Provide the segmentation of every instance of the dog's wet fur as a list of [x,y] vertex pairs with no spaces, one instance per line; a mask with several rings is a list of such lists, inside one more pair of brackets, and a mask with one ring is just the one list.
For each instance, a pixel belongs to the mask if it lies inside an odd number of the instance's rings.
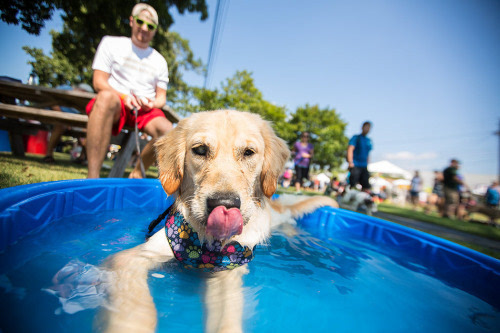
[[[160,181],[166,193],[175,197],[173,210],[182,214],[199,236],[201,241],[215,239],[214,232],[207,229],[207,222],[213,210],[220,206],[240,210],[243,225],[240,232],[219,240],[223,242],[235,241],[250,248],[266,242],[270,235],[272,228],[308,213],[321,206],[339,207],[333,199],[326,197],[298,197],[271,201],[271,197],[276,191],[278,179],[290,154],[287,144],[275,134],[270,124],[255,114],[230,110],[200,112],[180,121],[176,127],[155,143]],[[110,290],[110,308],[104,315],[106,332],[154,332],[157,320],[156,310],[147,282],[149,270],[157,268],[163,263],[175,259],[162,228],[145,243],[134,248],[120,252],[109,258],[106,265],[115,277]],[[205,332],[242,332],[242,311],[243,307],[242,276],[249,270],[246,265],[235,269],[204,275],[206,284],[204,302],[206,310]]]

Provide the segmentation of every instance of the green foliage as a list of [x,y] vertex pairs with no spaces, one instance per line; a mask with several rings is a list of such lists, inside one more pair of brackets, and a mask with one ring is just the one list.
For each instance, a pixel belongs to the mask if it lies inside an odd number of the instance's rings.
[[287,140],[291,147],[297,139],[299,133],[306,131],[311,133],[310,141],[314,146],[314,152],[313,163],[318,165],[322,168],[329,165],[332,170],[340,167],[344,159],[347,146],[348,140],[344,133],[347,123],[343,121],[334,109],[325,108],[321,109],[318,105],[311,105],[307,104],[297,109],[290,119],[289,123],[295,133],[295,137],[288,137]]
[[[137,1],[129,0],[124,1],[114,0],[68,0],[64,1],[47,1],[33,2],[34,6],[46,6],[46,14],[42,17],[34,16],[32,21],[27,22],[27,31],[39,34],[39,25],[52,16],[52,10],[57,9],[62,12],[63,28],[61,32],[51,31],[52,39],[52,51],[50,55],[45,55],[42,50],[26,46],[22,48],[35,60],[28,62],[32,65],[33,73],[39,77],[39,84],[47,86],[56,86],[62,84],[73,84],[83,82],[91,84],[92,74],[91,65],[99,42],[105,35],[124,36],[130,36],[131,32],[129,24],[130,11]],[[189,71],[202,72],[202,60],[195,59],[188,42],[175,32],[167,31],[174,21],[168,10],[175,6],[180,13],[189,12],[199,12],[202,20],[206,19],[208,14],[205,0],[176,0],[166,1],[154,0],[148,2],[157,10],[159,17],[159,28],[153,41],[152,46],[160,52],[166,59],[169,67],[169,88],[167,94],[167,98],[173,108],[183,106],[188,100],[191,88],[183,81],[182,72]],[[31,3],[22,4],[15,2],[11,5],[0,5],[2,12],[1,19],[12,24],[18,22],[17,16],[29,13]]]
[[[126,31],[122,24],[128,22],[128,17],[134,5],[141,1],[133,0],[33,0],[28,1],[16,0],[0,2],[0,19],[8,24],[21,25],[28,33],[38,35],[45,25],[45,21],[50,20],[56,9],[64,12],[63,18],[72,31],[83,24],[86,28],[81,32],[89,32],[88,36],[123,35]],[[179,13],[183,14],[187,11],[191,13],[198,12],[202,21],[208,17],[207,5],[205,0],[151,0],[146,2],[155,8],[159,15],[159,26],[166,31],[174,22],[173,18],[169,11],[174,5]]]
[[14,0],[9,1],[4,1],[0,2],[0,19],[7,23],[16,25],[21,24],[23,29],[27,31],[28,33],[38,35],[44,26],[44,22],[52,17],[53,12],[56,7],[55,5],[55,1],[37,0],[26,1]]

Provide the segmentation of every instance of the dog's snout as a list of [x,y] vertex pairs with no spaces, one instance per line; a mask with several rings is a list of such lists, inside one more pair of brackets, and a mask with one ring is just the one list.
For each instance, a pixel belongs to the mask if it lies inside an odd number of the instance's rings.
[[216,193],[216,194],[212,196],[206,200],[208,213],[211,213],[212,210],[219,206],[224,206],[228,209],[232,208],[236,208],[240,209],[241,203],[240,197],[237,194],[233,193]]

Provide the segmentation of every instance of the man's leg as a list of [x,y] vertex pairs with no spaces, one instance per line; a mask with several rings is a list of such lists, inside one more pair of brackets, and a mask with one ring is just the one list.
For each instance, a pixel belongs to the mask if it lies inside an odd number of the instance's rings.
[[356,167],[354,167],[350,169],[349,184],[350,189],[355,189],[357,184],[361,183],[360,182],[360,177],[361,173],[360,172],[360,168]]
[[48,156],[52,157],[53,155],[54,150],[56,146],[59,142],[62,135],[66,129],[65,125],[59,124],[55,124],[51,132],[51,135],[48,143],[46,156]]
[[[155,155],[154,144],[156,140],[165,134],[173,128],[172,123],[163,117],[156,117],[147,123],[143,129],[146,133],[152,137],[152,140],[148,142],[141,153],[141,158],[143,162],[145,171],[152,165],[155,160]],[[142,178],[142,175],[140,165],[140,160],[135,166],[133,171],[130,173],[129,178]]]
[[90,112],[87,128],[87,133],[86,148],[88,163],[88,174],[87,178],[99,178],[101,168],[109,145],[111,134],[113,124],[119,120],[120,116],[121,106],[119,96],[112,91],[102,91],[97,94],[96,100],[91,113]]
[[369,182],[369,178],[370,176],[366,166],[363,168],[359,168],[361,169],[360,176],[360,182],[363,191],[368,192],[371,188],[371,186]]

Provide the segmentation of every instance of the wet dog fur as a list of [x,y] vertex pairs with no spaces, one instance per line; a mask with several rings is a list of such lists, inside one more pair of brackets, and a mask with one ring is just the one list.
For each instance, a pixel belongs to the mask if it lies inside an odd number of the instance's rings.
[[[155,144],[160,181],[166,193],[175,197],[174,210],[181,213],[200,237],[200,241],[208,240],[212,237],[206,230],[208,214],[207,201],[212,200],[239,206],[243,220],[242,232],[222,241],[237,241],[242,245],[250,248],[266,242],[273,228],[312,211],[321,206],[339,206],[333,199],[325,197],[294,198],[293,202],[281,200],[271,201],[271,197],[276,190],[278,178],[283,171],[290,152],[284,141],[276,136],[269,123],[252,113],[224,110],[198,113],[180,121],[178,125]],[[114,277],[109,296],[110,306],[104,315],[106,319],[105,330],[109,332],[154,332],[157,320],[156,310],[147,282],[149,270],[157,268],[164,262],[175,260],[163,228],[155,234],[145,243],[134,248],[117,253],[107,261],[107,268],[113,272]],[[206,278],[205,305],[205,332],[241,332],[243,303],[242,276],[249,271],[246,265],[235,269],[213,273]]]

